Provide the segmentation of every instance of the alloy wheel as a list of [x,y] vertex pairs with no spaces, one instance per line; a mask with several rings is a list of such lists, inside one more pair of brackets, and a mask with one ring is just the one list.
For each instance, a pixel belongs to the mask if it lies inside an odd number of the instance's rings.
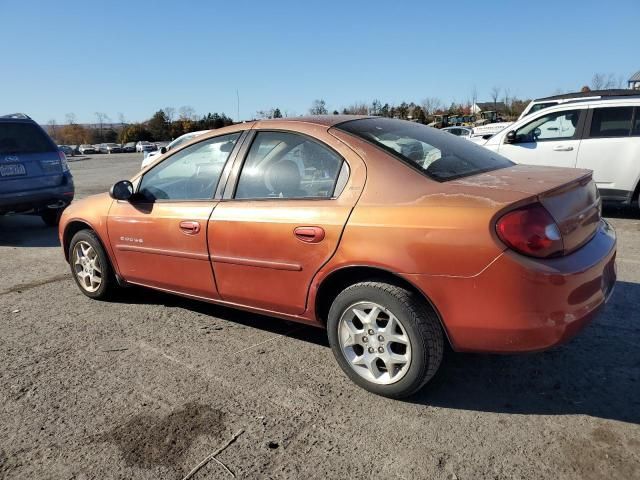
[[349,365],[358,375],[371,382],[378,384],[392,384],[402,379],[407,372],[411,362],[411,344],[405,328],[397,317],[385,307],[372,302],[361,302],[348,307],[339,319],[338,332],[341,350]]
[[87,241],[80,241],[75,244],[73,251],[73,265],[75,274],[81,287],[88,292],[93,292],[97,291],[102,283],[102,267],[96,251]]

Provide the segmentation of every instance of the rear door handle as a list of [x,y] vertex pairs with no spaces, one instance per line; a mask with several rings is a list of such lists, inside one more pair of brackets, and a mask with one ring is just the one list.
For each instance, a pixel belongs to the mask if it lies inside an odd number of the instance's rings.
[[322,241],[325,237],[325,232],[323,228],[316,226],[301,226],[294,229],[294,235],[300,240],[306,243],[318,243]]
[[574,147],[570,146],[556,146],[552,149],[555,151],[572,151]]
[[186,234],[192,235],[196,234],[200,232],[200,226],[199,222],[193,221],[181,221],[179,225],[180,229]]

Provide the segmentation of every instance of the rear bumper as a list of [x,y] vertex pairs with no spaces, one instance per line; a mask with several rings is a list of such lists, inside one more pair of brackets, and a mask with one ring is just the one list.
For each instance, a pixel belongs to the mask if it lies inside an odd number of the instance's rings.
[[9,194],[0,194],[0,214],[15,213],[27,213],[33,211],[40,211],[58,205],[58,208],[63,208],[70,204],[74,197],[74,186],[72,176],[67,175],[65,184],[56,187],[18,192],[13,192]]
[[453,348],[458,351],[508,353],[544,350],[569,340],[593,319],[611,294],[616,280],[615,258],[616,252],[616,237],[614,231],[604,220],[594,238],[579,250],[565,257],[548,260],[528,258],[509,251],[503,253],[481,273],[473,277],[437,277],[422,275],[406,275],[407,279],[424,291],[434,303],[440,314]]

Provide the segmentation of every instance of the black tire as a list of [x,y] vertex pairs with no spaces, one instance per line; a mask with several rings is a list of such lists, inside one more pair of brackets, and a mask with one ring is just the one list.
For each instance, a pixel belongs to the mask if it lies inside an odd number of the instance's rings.
[[[69,263],[74,280],[83,294],[93,299],[108,300],[118,287],[113,270],[108,257],[97,235],[92,230],[86,229],[78,232],[74,235],[70,243],[68,255],[69,255]],[[74,262],[74,250],[77,244],[82,241],[88,243],[94,250],[99,260],[102,272],[100,286],[94,291],[88,291],[82,284],[76,273]]]
[[[433,378],[439,367],[442,360],[444,345],[443,333],[438,319],[432,308],[416,293],[394,285],[378,282],[363,282],[352,285],[341,292],[334,300],[329,311],[327,326],[329,342],[339,365],[354,383],[370,392],[390,398],[403,398],[414,394]],[[356,372],[345,357],[340,346],[338,329],[341,317],[348,309],[359,302],[370,302],[375,303],[387,309],[400,321],[411,344],[411,354],[409,366],[404,376],[394,383],[386,384],[375,383],[364,378]]]
[[46,225],[52,227],[58,226],[63,209],[46,209],[41,212],[40,215],[41,218]]

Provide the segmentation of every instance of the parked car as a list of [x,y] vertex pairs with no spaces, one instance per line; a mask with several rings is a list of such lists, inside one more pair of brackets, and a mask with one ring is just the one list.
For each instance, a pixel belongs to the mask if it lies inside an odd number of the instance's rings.
[[58,145],[58,149],[65,153],[66,156],[71,156],[75,155],[75,153],[73,149],[70,146],[66,145]]
[[484,145],[517,163],[581,168],[593,170],[593,176],[604,201],[637,205],[640,188],[640,93],[634,96],[563,103],[554,107],[549,107],[526,116],[492,137]]
[[157,150],[157,149],[156,145],[150,142],[146,141],[138,141],[136,144],[136,152],[143,152],[147,151],[148,152]]
[[592,90],[584,92],[576,92],[556,95],[532,100],[522,112],[518,119],[519,120],[530,114],[549,107],[569,102],[580,101],[598,100],[612,97],[631,96],[639,95],[637,90],[623,89],[608,89],[606,90]]
[[130,153],[136,152],[136,143],[134,142],[127,142],[122,146],[123,152]]
[[39,215],[46,224],[52,226],[57,225],[62,211],[73,200],[74,194],[73,179],[64,154],[41,127],[25,114],[12,114],[0,116],[0,214],[25,213]]
[[80,154],[84,155],[89,154],[95,154],[96,150],[94,146],[90,144],[81,144],[79,148],[79,150]]
[[372,392],[391,397],[404,397],[423,387],[438,370],[446,341],[457,351],[512,353],[547,349],[572,337],[596,315],[611,293],[615,280],[616,237],[612,228],[600,217],[598,192],[588,170],[517,165],[498,154],[451,135],[416,123],[386,118],[337,115],[249,122],[215,130],[162,156],[152,167],[112,186],[110,193],[89,197],[71,205],[62,217],[59,232],[63,251],[79,289],[90,298],[105,299],[120,285],[139,285],[326,328],[330,344],[339,365],[354,382]]
[[165,153],[197,137],[210,131],[211,130],[204,130],[187,133],[175,139],[167,145],[159,148],[160,149],[149,153],[143,160],[141,165],[141,169],[143,169],[154,161],[156,160],[157,156]]
[[105,153],[109,154],[116,153],[122,153],[122,148],[119,144],[113,143],[104,143],[100,145],[100,153]]
[[458,126],[453,126],[455,127],[447,127],[442,129],[442,131],[461,137],[466,138],[470,137],[472,132],[472,129],[470,128]]
[[93,145],[95,152],[96,153],[102,153],[100,149],[101,144],[95,144]]

